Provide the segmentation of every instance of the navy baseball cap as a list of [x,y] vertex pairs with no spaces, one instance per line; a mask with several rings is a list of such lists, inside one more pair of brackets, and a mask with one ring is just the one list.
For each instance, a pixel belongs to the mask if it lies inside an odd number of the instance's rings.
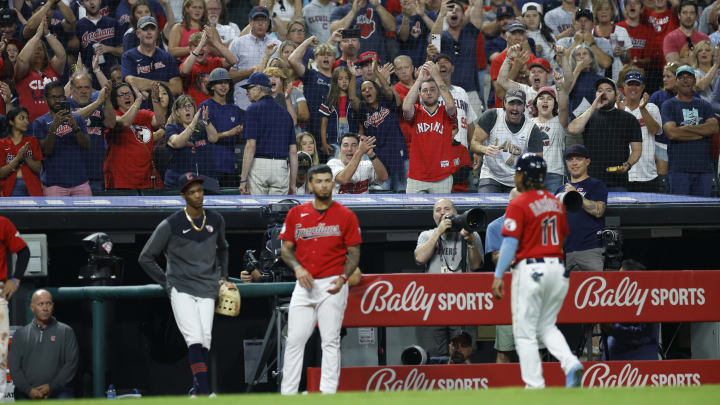
[[17,15],[15,11],[7,8],[2,8],[4,9],[0,9],[0,26],[8,26],[13,24],[14,23],[18,23],[18,19]]
[[507,23],[505,31],[507,33],[518,31],[526,32],[526,27],[521,21],[517,20],[513,20]]
[[180,175],[177,183],[181,185],[181,192],[184,193],[189,186],[195,182],[204,183],[204,178],[191,172]]
[[524,105],[526,102],[526,93],[522,90],[518,88],[514,88],[516,89],[511,89],[506,92],[504,99],[507,102],[515,101],[519,101],[523,103]]
[[630,71],[626,74],[624,84],[628,84],[632,82],[636,82],[640,84],[644,84],[644,78],[642,74],[638,71],[634,70]]
[[515,13],[513,8],[509,6],[505,5],[502,5],[497,7],[496,15],[496,19],[499,19],[503,17],[515,17]]
[[261,86],[270,88],[272,86],[269,77],[265,73],[261,72],[253,72],[246,83],[241,86],[243,88],[247,90],[251,87],[256,86]]
[[683,73],[688,73],[692,75],[692,76],[696,76],[695,70],[692,67],[688,65],[682,65],[684,66],[679,67],[676,72],[676,77],[678,77]]
[[578,144],[573,144],[566,149],[564,157],[567,159],[571,156],[580,156],[586,158],[590,158],[589,152],[588,151],[584,145]]
[[266,7],[262,6],[256,6],[251,9],[249,13],[249,17],[251,20],[260,15],[262,15],[269,19],[270,19],[270,13],[268,9]]

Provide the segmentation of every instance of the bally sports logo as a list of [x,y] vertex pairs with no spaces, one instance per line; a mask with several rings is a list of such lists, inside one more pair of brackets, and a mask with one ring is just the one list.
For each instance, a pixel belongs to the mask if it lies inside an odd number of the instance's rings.
[[494,305],[491,292],[452,292],[429,293],[425,291],[425,287],[414,281],[409,282],[402,292],[394,292],[393,284],[385,280],[373,282],[364,292],[360,304],[361,314],[368,315],[374,312],[422,312],[424,322],[428,319],[433,309],[440,311],[468,311],[491,310]]
[[635,367],[630,363],[624,365],[620,371],[613,373],[610,366],[606,363],[596,363],[589,367],[585,372],[582,379],[582,386],[587,388],[630,387],[659,386],[682,386],[701,385],[700,373],[696,372],[680,373],[664,372],[648,373],[642,374],[639,368]]
[[605,278],[600,276],[593,276],[583,281],[578,287],[575,293],[574,302],[576,308],[580,309],[596,307],[636,307],[636,315],[640,315],[649,297],[651,306],[688,306],[692,305],[703,306],[705,302],[705,288],[640,288],[637,281],[631,281],[630,277],[623,277],[615,287],[609,286]]
[[405,378],[399,378],[396,370],[392,368],[381,368],[373,373],[368,380],[365,388],[365,392],[394,391],[446,390],[467,390],[488,389],[488,378],[482,377],[452,377],[436,378],[428,377],[426,373],[414,367],[410,370]]

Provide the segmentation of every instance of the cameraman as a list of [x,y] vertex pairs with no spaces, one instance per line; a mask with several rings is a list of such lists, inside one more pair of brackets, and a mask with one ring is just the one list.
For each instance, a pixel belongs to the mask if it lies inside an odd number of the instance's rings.
[[[452,225],[451,217],[458,214],[452,201],[442,198],[435,203],[433,209],[433,218],[438,227],[422,232],[418,238],[417,246],[414,252],[415,260],[419,265],[425,265],[425,273],[453,273],[477,271],[483,266],[483,248],[480,236],[477,232],[469,232],[464,229],[457,231],[451,231]],[[439,327],[417,328],[420,346],[426,349],[429,357],[448,355],[448,350],[450,338],[462,330],[470,333],[473,343],[478,329],[472,325],[471,327]]]

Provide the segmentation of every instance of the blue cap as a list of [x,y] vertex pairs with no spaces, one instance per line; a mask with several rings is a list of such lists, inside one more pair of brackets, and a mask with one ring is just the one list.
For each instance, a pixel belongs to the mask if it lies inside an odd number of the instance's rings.
[[588,151],[584,145],[578,144],[573,144],[566,149],[565,154],[565,159],[568,159],[569,156],[580,156],[586,158],[590,158],[589,152]]
[[691,66],[687,65],[682,65],[684,66],[679,67],[676,72],[676,77],[679,77],[681,73],[689,73],[694,76],[696,77],[696,74],[694,70]]
[[626,73],[624,84],[628,84],[631,82],[636,82],[642,84],[644,83],[644,78],[642,74],[638,71],[633,70]]
[[250,10],[249,15],[249,19],[253,19],[257,16],[261,15],[266,17],[266,18],[270,19],[270,13],[268,9],[266,7],[262,6],[255,6]]
[[261,86],[270,88],[272,86],[269,77],[265,73],[261,72],[253,72],[246,83],[240,86],[246,90],[253,86]]
[[517,20],[511,20],[506,26],[505,31],[506,33],[510,33],[515,31],[519,31],[526,32],[526,27],[521,21]]

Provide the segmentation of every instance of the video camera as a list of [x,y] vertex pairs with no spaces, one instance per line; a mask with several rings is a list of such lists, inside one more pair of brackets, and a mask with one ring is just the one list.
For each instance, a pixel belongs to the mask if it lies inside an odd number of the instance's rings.
[[83,284],[93,286],[99,286],[118,285],[122,283],[123,267],[123,258],[111,255],[112,250],[114,245],[109,236],[101,231],[90,235],[82,240],[82,245],[84,249],[88,254],[88,260],[87,265],[80,267],[78,278]]
[[486,215],[482,209],[478,208],[473,208],[461,214],[456,214],[448,216],[452,224],[447,232],[459,232],[463,229],[469,232],[481,232],[486,226]]
[[600,242],[604,247],[605,264],[604,266],[606,270],[619,270],[621,266],[623,258],[622,246],[623,242],[623,237],[621,231],[614,229],[606,229],[597,232],[597,236]]
[[263,238],[263,247],[259,252],[256,250],[246,250],[243,259],[243,269],[251,274],[255,269],[261,274],[260,279],[256,282],[268,282],[295,281],[294,272],[289,268],[285,264],[281,259],[281,251],[282,241],[278,238],[288,212],[294,207],[300,204],[299,200],[289,199],[285,199],[276,203],[272,203],[262,208],[262,216],[269,221],[266,232]]

